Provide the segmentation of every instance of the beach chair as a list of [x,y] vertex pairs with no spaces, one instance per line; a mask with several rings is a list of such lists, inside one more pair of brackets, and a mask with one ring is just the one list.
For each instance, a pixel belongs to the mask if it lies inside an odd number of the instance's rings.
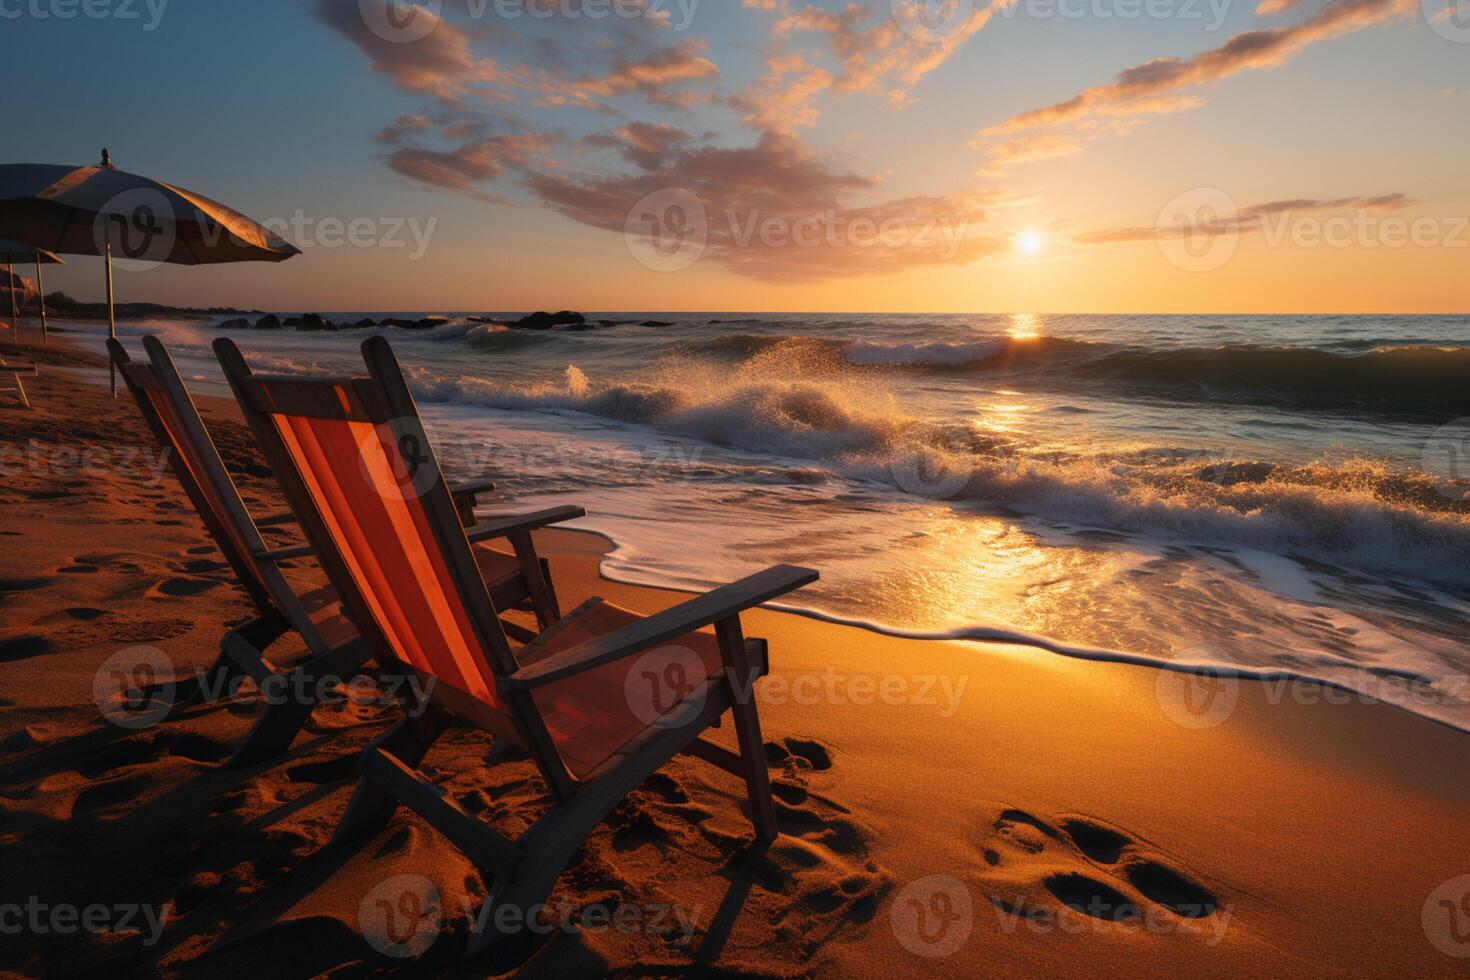
[[4,358],[0,356],[0,377],[8,378],[13,385],[17,393],[22,406],[28,410],[31,406],[26,392],[20,377],[23,374],[37,374],[37,369],[34,363],[23,366],[9,366]]
[[[289,513],[254,520],[238,492],[166,348],[155,336],[143,340],[149,363],[133,362],[118,340],[108,340],[109,353],[200,518],[256,608],[257,616],[225,633],[216,662],[203,676],[177,685],[170,716],[212,697],[223,697],[245,676],[261,685],[274,676],[285,675],[290,697],[269,703],[229,761],[244,767],[265,761],[284,752],[309,717],[320,678],[347,678],[373,656],[330,586],[298,594],[282,574],[281,563],[313,556],[309,545],[272,548],[263,540],[260,529],[296,523]],[[548,564],[537,557],[530,542],[517,540],[513,555],[481,545],[473,552],[477,570],[503,609],[531,609],[542,625],[560,618]],[[457,485],[452,491],[457,513],[472,515],[478,494],[494,488],[484,480]],[[264,651],[292,632],[306,646],[292,662],[274,663]],[[532,516],[546,525],[584,515],[579,508],[563,508]]]
[[[467,956],[528,923],[579,845],[626,795],[677,754],[688,753],[744,779],[757,840],[768,843],[778,832],[752,685],[768,668],[766,643],[743,635],[740,612],[817,580],[814,570],[779,565],[651,616],[641,616],[594,597],[517,649],[502,628],[495,599],[475,572],[471,544],[496,527],[462,527],[393,351],[381,337],[363,343],[368,378],[307,380],[253,374],[233,342],[223,337],[213,345],[235,394],[323,566],[371,649],[424,679],[422,698],[408,718],[370,744],[362,759],[360,780],[334,839],[358,840],[385,829],[400,802],[442,833],[480,869],[489,895],[475,922]],[[530,755],[551,793],[550,809],[516,840],[509,840],[465,811],[416,770],[433,743],[451,723],[478,728]],[[703,737],[728,712],[733,715],[738,753]],[[413,494],[397,493],[396,472],[417,467]]]

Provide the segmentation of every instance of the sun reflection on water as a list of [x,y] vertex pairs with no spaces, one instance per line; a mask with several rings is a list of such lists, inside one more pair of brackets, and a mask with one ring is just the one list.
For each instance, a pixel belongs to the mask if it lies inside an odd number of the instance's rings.
[[1041,327],[1041,319],[1038,315],[1029,313],[1017,313],[1010,316],[1009,336],[1014,340],[1031,340],[1038,339],[1042,336]]

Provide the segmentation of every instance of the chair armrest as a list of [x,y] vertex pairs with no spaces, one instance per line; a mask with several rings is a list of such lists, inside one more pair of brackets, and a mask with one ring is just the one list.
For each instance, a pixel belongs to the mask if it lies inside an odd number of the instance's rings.
[[257,560],[274,564],[293,559],[315,556],[315,549],[310,544],[303,544],[284,548],[255,552],[253,556]]
[[508,690],[530,690],[643,651],[722,620],[818,580],[819,574],[816,570],[781,564],[704,594],[620,629],[534,663],[500,680],[500,686]]
[[543,527],[586,516],[586,511],[582,507],[565,506],[526,514],[495,517],[466,529],[467,538],[473,543],[525,533]]
[[450,482],[448,486],[451,496],[472,495],[477,495],[481,493],[488,493],[495,490],[495,483],[489,479],[478,478],[466,480]]
[[276,527],[291,524],[297,524],[298,522],[294,514],[290,512],[282,512],[265,517],[256,521],[257,527],[262,528]]

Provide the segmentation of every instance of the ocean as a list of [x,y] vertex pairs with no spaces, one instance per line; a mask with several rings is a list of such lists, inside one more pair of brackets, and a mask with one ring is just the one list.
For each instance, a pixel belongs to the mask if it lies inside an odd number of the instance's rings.
[[[1003,640],[1046,654],[1210,667],[1230,674],[1316,678],[1470,731],[1470,316],[1265,316],[690,314],[589,313],[618,325],[585,332],[528,332],[449,314],[432,330],[385,329],[406,370],[444,466],[453,476],[491,475],[506,509],[576,502],[590,513],[580,524],[617,542],[603,569],[615,580],[702,589],[781,561],[820,568],[822,582],[789,598],[802,612],[907,636]],[[233,334],[258,371],[360,373],[363,332],[244,331]],[[125,344],[150,331],[164,337],[191,383],[215,394],[220,373],[208,350],[218,324],[150,320],[122,325]],[[425,313],[322,314],[338,321]]]

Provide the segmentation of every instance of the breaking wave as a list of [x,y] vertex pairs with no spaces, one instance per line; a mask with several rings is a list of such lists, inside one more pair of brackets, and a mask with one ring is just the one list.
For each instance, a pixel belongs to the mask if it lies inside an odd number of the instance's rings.
[[679,345],[677,354],[738,360],[780,350],[792,359],[822,357],[856,368],[959,372],[991,377],[1019,376],[1057,386],[1109,383],[1158,396],[1270,405],[1303,410],[1365,412],[1405,416],[1454,417],[1470,414],[1470,348],[1426,345],[1379,347],[1355,354],[1296,347],[1227,346],[1210,348],[1143,349],[1053,337],[998,337],[968,341],[893,343],[772,335],[735,334]]
[[748,452],[817,463],[837,475],[882,484],[897,491],[955,502],[998,506],[1054,522],[1143,534],[1162,534],[1193,543],[1251,547],[1278,553],[1296,553],[1361,569],[1459,583],[1470,582],[1463,556],[1470,551],[1470,488],[1366,458],[1292,466],[1262,461],[1181,458],[1180,454],[1029,454],[960,426],[940,425],[904,415],[889,398],[858,380],[772,380],[755,371],[722,377],[718,372],[680,381],[598,384],[571,367],[564,382],[505,386],[474,378],[415,377],[415,392],[421,399],[512,411],[575,412],[639,425]]

